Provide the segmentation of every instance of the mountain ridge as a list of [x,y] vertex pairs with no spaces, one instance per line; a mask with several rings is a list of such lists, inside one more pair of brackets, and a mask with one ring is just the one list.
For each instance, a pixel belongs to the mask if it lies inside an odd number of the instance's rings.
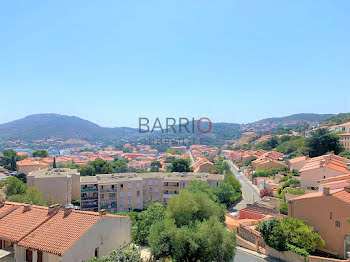
[[[159,136],[161,132],[150,134],[150,133],[142,135],[138,132],[138,128],[122,127],[102,127],[88,120],[80,118],[76,116],[71,116],[52,113],[36,114],[29,115],[23,118],[0,124],[0,139],[43,139],[48,138],[75,139],[79,139],[91,141],[112,140],[126,138],[134,138],[142,136]],[[331,114],[325,114],[304,113],[300,114],[295,114],[283,117],[275,117],[263,119],[255,122],[243,125],[232,123],[219,122],[212,124],[212,131],[207,136],[213,139],[218,139],[227,140],[236,138],[238,133],[242,130],[251,126],[286,125],[296,125],[306,121],[322,121],[335,115]],[[196,132],[195,135],[207,135]]]

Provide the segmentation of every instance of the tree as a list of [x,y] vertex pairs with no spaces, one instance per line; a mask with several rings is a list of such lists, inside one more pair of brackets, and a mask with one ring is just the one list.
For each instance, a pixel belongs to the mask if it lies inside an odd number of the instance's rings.
[[141,245],[147,245],[148,243],[149,230],[154,223],[163,219],[164,219],[165,215],[165,207],[161,204],[157,202],[153,202],[150,206],[148,206],[146,210],[140,213],[136,218],[132,228],[132,238],[134,243]]
[[273,197],[273,191],[274,190],[265,188],[261,190],[260,191],[260,198],[262,198],[266,196]]
[[96,258],[89,260],[89,262],[142,262],[142,261],[139,250],[134,246],[129,246],[125,248],[120,248],[111,252],[111,253],[104,257],[100,259]]
[[6,178],[5,182],[6,188],[6,195],[8,196],[20,194],[24,194],[26,191],[26,187],[24,183],[19,179],[13,176],[9,176],[11,177]]
[[190,167],[190,163],[189,159],[175,159],[172,163],[171,172],[190,172],[192,171]]
[[[275,249],[279,251],[283,251],[291,249],[293,251],[298,250],[298,252],[304,250],[304,251],[308,252],[313,251],[318,247],[323,247],[325,243],[321,237],[315,232],[313,228],[304,221],[289,217],[284,218],[282,221],[275,217],[272,218],[259,223],[258,230],[262,235],[266,244]],[[292,247],[296,247],[302,250],[296,249]]]
[[33,157],[38,157],[42,158],[49,157],[49,155],[47,151],[48,150],[41,149],[43,150],[38,149],[36,150],[32,153]]
[[56,168],[56,158],[54,156],[53,164],[53,168]]
[[207,195],[211,200],[216,201],[217,201],[217,197],[214,192],[213,188],[206,182],[198,180],[194,180],[190,182],[186,188],[186,190],[192,193],[203,193]]
[[150,171],[154,172],[158,172],[160,167],[161,169],[162,167],[162,166],[160,162],[158,161],[152,161],[151,164],[151,169]]
[[281,221],[278,218],[274,217],[272,218],[261,222],[260,221],[257,230],[261,233],[264,240],[267,245],[279,251],[284,251],[288,250],[287,245],[286,237],[287,237],[283,230]]
[[317,247],[324,247],[325,243],[321,236],[314,231],[313,227],[309,226],[307,222],[303,221],[291,217],[287,217],[282,220],[282,227],[287,237],[288,243],[300,248],[304,249],[309,252],[314,252]]
[[234,203],[235,201],[235,196],[236,192],[233,188],[232,186],[227,183],[223,182],[225,183],[220,183],[220,184],[214,191],[214,192],[217,197],[219,202],[228,206]]
[[344,150],[343,146],[342,145],[339,141],[339,137],[335,134],[331,133],[328,129],[324,128],[321,128],[311,133],[311,137],[306,140],[306,145],[308,148],[309,153],[308,151],[310,157],[315,157],[320,156],[332,151],[336,154],[338,154]]
[[233,175],[231,171],[230,173],[226,173],[226,178],[225,176],[226,183],[227,183],[232,186],[235,191],[240,193],[241,191],[242,186],[238,179],[236,179]]
[[93,166],[91,165],[87,165],[89,166],[82,166],[77,170],[79,171],[81,176],[95,176],[93,175],[97,174]]
[[209,219],[198,226],[197,237],[199,240],[200,245],[199,253],[200,261],[209,261],[207,262],[216,261],[231,261],[235,254],[236,242],[236,237],[234,231],[227,231],[227,228],[222,225],[215,216]]
[[150,229],[149,242],[152,255],[157,259],[170,257],[175,261],[201,261],[205,262],[214,261],[232,261],[234,257],[235,243],[235,234],[228,230],[224,224],[224,216],[225,208],[212,200],[205,192],[198,192],[198,188],[203,187],[201,184],[195,184],[190,186],[191,192],[187,189],[181,190],[179,195],[174,196],[169,200],[165,218],[153,224]]
[[17,170],[17,167],[16,160],[15,156],[12,156],[11,158],[11,162],[10,169],[13,171]]
[[208,195],[198,193],[194,194],[186,190],[181,190],[179,195],[175,195],[169,199],[167,207],[167,216],[175,219],[175,223],[178,227],[192,224],[196,221],[201,221],[208,219],[212,216],[216,216],[222,223],[225,219],[224,215],[225,211],[225,207],[216,203],[207,196]]
[[17,169],[16,162],[21,160],[25,158],[17,155],[16,151],[15,151],[11,149],[9,150],[7,150],[3,151],[3,155],[0,159],[0,166],[2,166],[7,169],[11,170],[15,170]]
[[46,199],[45,201],[43,194],[38,190],[38,189],[34,187],[30,187],[27,191],[25,196],[24,198],[24,202],[27,203],[32,203],[35,205],[43,206],[47,205]]
[[23,183],[27,183],[27,175],[23,173],[21,173],[16,176],[16,177],[22,181]]

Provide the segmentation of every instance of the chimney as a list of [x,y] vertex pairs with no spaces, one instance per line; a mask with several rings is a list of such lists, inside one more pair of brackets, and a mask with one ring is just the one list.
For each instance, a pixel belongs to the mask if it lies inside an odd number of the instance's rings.
[[323,195],[326,196],[330,196],[331,195],[330,192],[330,188],[328,187],[324,187],[323,190]]
[[23,212],[26,212],[31,210],[31,205],[27,204],[25,204],[23,210]]
[[60,209],[60,205],[58,204],[53,204],[55,205],[50,205],[48,209],[48,215],[50,215],[56,211]]
[[107,214],[107,210],[105,209],[101,209],[99,212],[100,216],[106,215]]
[[344,191],[348,193],[350,193],[350,186],[346,186],[345,188],[344,186]]
[[347,162],[346,165],[347,170],[350,170],[350,162]]
[[64,210],[64,216],[68,216],[72,211],[72,208],[70,207],[66,207]]

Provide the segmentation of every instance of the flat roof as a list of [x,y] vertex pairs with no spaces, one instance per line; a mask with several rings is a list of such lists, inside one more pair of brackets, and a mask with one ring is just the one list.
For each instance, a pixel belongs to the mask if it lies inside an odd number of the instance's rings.
[[213,174],[205,173],[195,173],[191,172],[185,173],[179,173],[175,172],[171,173],[153,172],[155,173],[126,173],[104,174],[99,174],[95,176],[80,176],[80,183],[110,183],[116,182],[115,183],[126,181],[141,181],[144,179],[161,179],[165,180],[169,182],[174,181],[182,181],[201,180],[205,181],[210,180],[217,180],[224,181],[224,175]]

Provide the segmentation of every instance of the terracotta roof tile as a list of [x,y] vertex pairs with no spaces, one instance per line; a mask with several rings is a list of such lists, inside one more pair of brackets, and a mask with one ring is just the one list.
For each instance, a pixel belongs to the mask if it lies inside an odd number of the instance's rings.
[[35,206],[31,206],[29,211],[24,212],[24,206],[22,205],[15,210],[9,214],[0,219],[0,238],[3,239],[8,240],[12,242],[17,242],[37,227],[47,220],[51,216],[48,216],[48,208],[46,207]]
[[76,241],[86,232],[101,218],[98,213],[93,212],[73,211],[67,216],[64,215],[64,210],[61,210],[51,218],[48,222],[43,224],[27,236],[21,240],[18,244],[27,248],[37,249],[46,252],[61,255]]

